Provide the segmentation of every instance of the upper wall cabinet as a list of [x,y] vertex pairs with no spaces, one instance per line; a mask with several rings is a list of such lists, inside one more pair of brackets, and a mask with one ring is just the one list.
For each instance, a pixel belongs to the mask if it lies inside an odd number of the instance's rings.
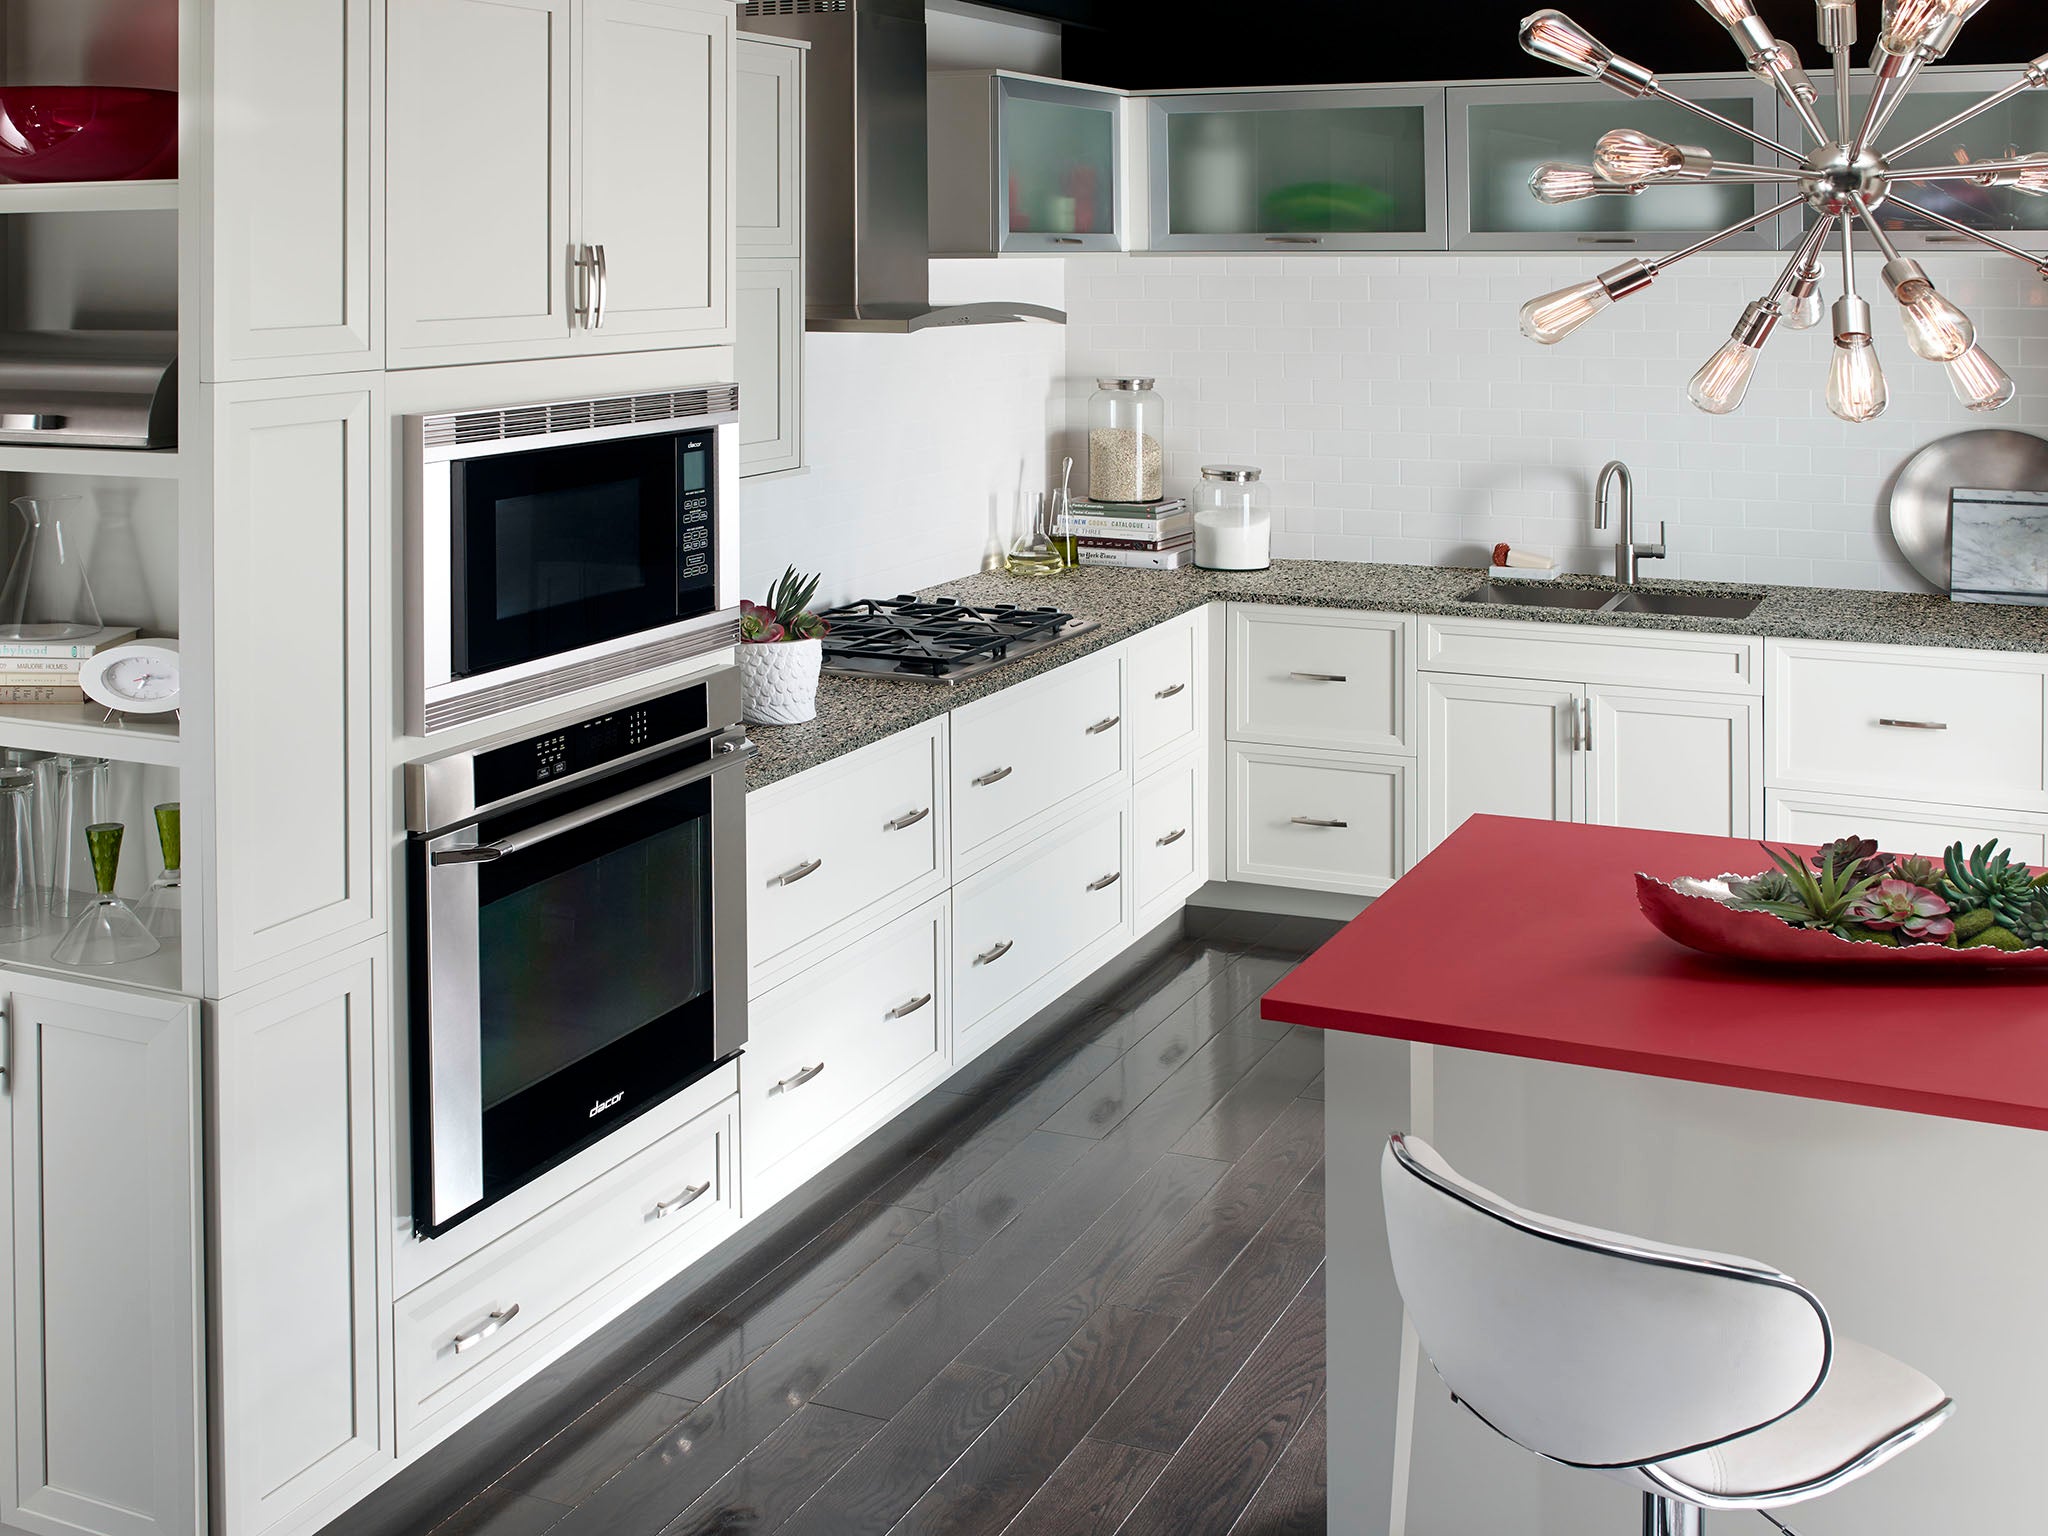
[[931,243],[933,255],[1058,254],[1122,249],[1123,231],[1119,214],[1123,183],[1120,118],[1125,99],[1121,92],[995,71],[935,72],[929,80]]
[[[1590,163],[1600,136],[1619,127],[1637,128],[1662,140],[1705,148],[1719,158],[1745,163],[1776,163],[1776,156],[1737,133],[1666,101],[1623,101],[1603,85],[1544,84],[1453,87],[1448,95],[1453,250],[1575,250],[1608,246],[1661,251],[1675,250],[1775,205],[1786,194],[1770,185],[1655,186],[1634,197],[1597,196],[1557,206],[1543,204],[1530,191],[1531,176],[1544,162]],[[1777,132],[1775,101],[1768,85],[1742,78],[1675,82],[1672,88],[1724,117],[1769,137]],[[1775,218],[1725,243],[1725,249],[1775,249],[1780,241]]]
[[388,97],[388,362],[393,367],[547,357],[728,341],[731,298],[731,143],[727,120],[732,64],[732,6],[719,0],[409,0],[392,8]]
[[741,389],[741,463],[743,476],[779,473],[802,468],[805,185],[804,123],[807,46],[799,41],[741,36],[737,43],[735,123],[738,167],[734,191],[738,244],[735,284],[735,374]]
[[213,112],[201,116],[212,125],[206,245],[213,280],[204,287],[212,307],[201,330],[200,376],[208,381],[372,369],[381,366],[379,264],[372,258],[381,237],[383,144],[381,117],[384,7],[380,0],[215,0],[210,35]]
[[1146,98],[1151,249],[1167,251],[1407,250],[1442,249],[1445,244],[1445,94],[1442,87],[1375,87],[1281,91],[1253,90]]

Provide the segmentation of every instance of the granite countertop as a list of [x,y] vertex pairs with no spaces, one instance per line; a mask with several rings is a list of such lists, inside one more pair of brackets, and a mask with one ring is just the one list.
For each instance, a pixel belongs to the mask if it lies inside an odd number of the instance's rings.
[[[1052,604],[1099,623],[1097,630],[953,685],[826,675],[821,682],[816,720],[802,725],[752,729],[761,754],[748,766],[749,788],[761,788],[1087,655],[1212,601],[1238,601],[1654,631],[1895,644],[2048,654],[2048,608],[1953,603],[1944,595],[1675,581],[1643,581],[1641,590],[1763,597],[1750,617],[1736,620],[1513,607],[1458,601],[1486,574],[1476,569],[1291,560],[1261,572],[1151,572],[1089,567],[1050,580],[987,572],[940,584],[919,596],[953,596],[972,603]],[[1557,584],[1612,591],[1616,584],[1600,578],[1565,576]]]

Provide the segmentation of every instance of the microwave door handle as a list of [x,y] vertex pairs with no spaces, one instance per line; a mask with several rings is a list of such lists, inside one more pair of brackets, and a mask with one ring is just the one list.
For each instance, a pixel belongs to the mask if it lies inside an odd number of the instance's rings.
[[759,753],[759,747],[750,740],[721,747],[713,760],[594,803],[487,844],[439,849],[429,855],[433,866],[489,863],[531,848],[740,765]]

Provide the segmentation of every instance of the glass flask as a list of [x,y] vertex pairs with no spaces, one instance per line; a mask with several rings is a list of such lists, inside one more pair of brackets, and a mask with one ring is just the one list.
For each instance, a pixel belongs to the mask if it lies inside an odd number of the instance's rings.
[[37,934],[42,924],[43,900],[37,867],[36,785],[34,773],[24,768],[0,769],[0,943],[20,942]]
[[145,958],[160,952],[162,945],[114,890],[125,828],[118,822],[91,824],[85,832],[92,859],[95,892],[88,905],[59,942],[52,957],[57,964],[85,967],[105,966]]
[[0,589],[0,641],[60,641],[88,636],[103,627],[86,570],[75,511],[84,498],[70,495],[53,497],[18,497],[9,503],[21,521],[16,549]]
[[1023,534],[1013,542],[1005,554],[1004,565],[1008,574],[1024,576],[1052,576],[1064,573],[1068,567],[1068,559],[1060,541],[1055,537],[1052,519],[1053,498],[1040,494],[1031,498],[1028,526]]
[[166,945],[180,940],[182,929],[181,851],[181,808],[178,802],[156,805],[153,812],[162,854],[163,869],[139,903],[138,914],[150,932]]
[[90,902],[91,861],[86,831],[108,814],[112,764],[107,758],[58,754],[38,764],[44,825],[42,843],[47,915],[54,921],[66,921],[84,910]]

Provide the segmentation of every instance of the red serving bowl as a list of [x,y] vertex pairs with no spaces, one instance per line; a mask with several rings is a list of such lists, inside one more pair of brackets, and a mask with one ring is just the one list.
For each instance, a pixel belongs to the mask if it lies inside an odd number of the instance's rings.
[[171,178],[176,176],[177,92],[137,88],[76,86],[0,86],[0,181],[42,183]]

